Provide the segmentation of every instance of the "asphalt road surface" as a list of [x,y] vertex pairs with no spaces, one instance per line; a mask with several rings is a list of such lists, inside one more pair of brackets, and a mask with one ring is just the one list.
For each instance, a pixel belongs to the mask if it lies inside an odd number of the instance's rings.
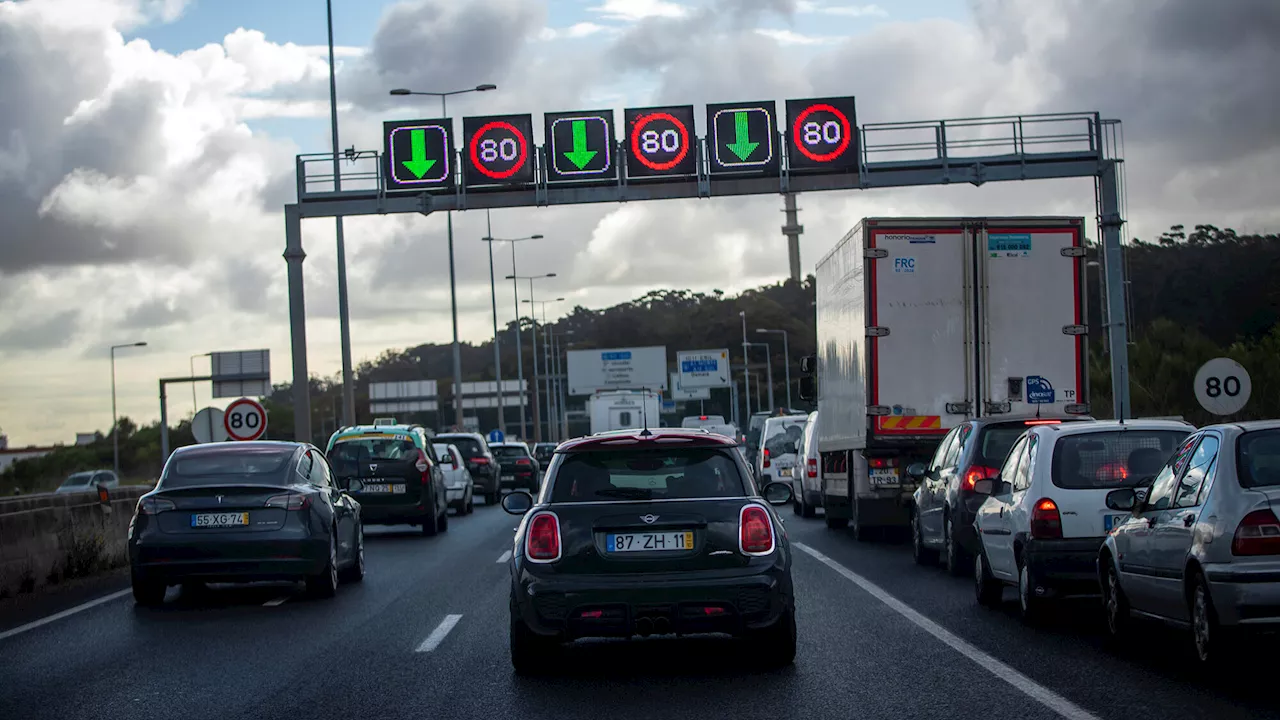
[[334,600],[308,600],[291,584],[172,589],[164,608],[136,609],[127,592],[37,626],[0,617],[0,719],[87,718],[477,718],[636,719],[679,718],[980,718],[984,720],[1048,718],[1280,718],[1270,652],[1230,677],[1208,676],[1197,669],[1186,636],[1154,627],[1118,652],[1107,648],[1094,602],[1068,607],[1044,628],[1027,628],[1016,617],[1011,594],[1002,612],[976,606],[970,582],[911,564],[909,548],[900,543],[865,544],[784,511],[790,537],[798,546],[794,571],[798,605],[799,651],[793,668],[762,671],[749,648],[730,639],[711,638],[584,642],[547,661],[556,667],[550,678],[524,679],[513,676],[507,650],[507,559],[516,520],[497,508],[478,505],[474,516],[452,518],[448,533],[427,539],[411,528],[369,528],[366,544],[368,574],[363,584],[342,586]]

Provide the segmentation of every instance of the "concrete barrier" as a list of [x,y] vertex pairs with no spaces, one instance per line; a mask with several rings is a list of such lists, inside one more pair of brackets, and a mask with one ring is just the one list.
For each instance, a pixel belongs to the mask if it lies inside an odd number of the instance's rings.
[[138,498],[152,488],[148,486],[121,486],[110,490],[108,504],[101,504],[96,491],[76,493],[46,493],[0,499],[0,598],[31,592],[64,579],[86,576],[127,562],[127,539],[128,527]]

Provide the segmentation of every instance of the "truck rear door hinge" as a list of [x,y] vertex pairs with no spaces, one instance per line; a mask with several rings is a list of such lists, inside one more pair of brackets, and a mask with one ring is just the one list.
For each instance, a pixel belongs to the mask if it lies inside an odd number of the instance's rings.
[[888,406],[878,405],[872,405],[867,407],[867,414],[871,416],[885,416],[889,415],[891,411]]
[[1065,257],[1084,257],[1086,254],[1086,248],[1081,246],[1068,246],[1060,249],[1060,254]]
[[1064,407],[1064,412],[1071,414],[1085,415],[1090,414],[1090,408],[1089,404],[1069,404]]
[[1088,331],[1088,327],[1085,325],[1067,325],[1062,327],[1063,334],[1073,336],[1086,335]]
[[888,250],[881,248],[866,248],[863,252],[864,258],[875,259],[880,259],[888,257]]
[[866,328],[866,337],[880,337],[887,336],[891,333],[889,327],[877,326],[870,326]]
[[1011,412],[1011,403],[1007,402],[998,402],[986,401],[984,405],[985,412],[988,414],[1007,414]]
[[964,402],[946,403],[945,409],[948,414],[966,415],[970,415],[972,411],[972,403],[969,401],[962,401]]

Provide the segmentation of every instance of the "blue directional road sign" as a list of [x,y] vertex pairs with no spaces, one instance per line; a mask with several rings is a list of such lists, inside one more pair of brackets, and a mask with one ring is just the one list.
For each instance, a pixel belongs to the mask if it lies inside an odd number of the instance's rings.
[[487,440],[491,443],[499,443],[504,442],[505,436],[503,432],[498,429],[493,429],[487,435]]

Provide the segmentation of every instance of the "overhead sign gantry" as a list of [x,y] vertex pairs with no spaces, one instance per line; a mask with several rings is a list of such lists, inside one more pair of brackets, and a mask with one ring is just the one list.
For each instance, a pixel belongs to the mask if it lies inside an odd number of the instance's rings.
[[[1121,162],[1114,143],[1120,121],[1102,119],[1098,113],[1070,113],[859,125],[853,96],[786,100],[780,117],[776,101],[707,104],[703,137],[698,135],[694,105],[624,109],[619,125],[612,110],[564,111],[543,115],[541,145],[534,135],[535,120],[530,114],[462,118],[460,138],[453,118],[385,122],[382,151],[344,152],[341,190],[334,190],[334,154],[301,155],[297,160],[298,202],[285,207],[294,387],[308,386],[301,222],[303,218],[545,206],[590,203],[773,194],[1080,177],[1095,177],[1106,284],[1113,403],[1118,417],[1128,411],[1127,330],[1121,251]],[[309,397],[299,392],[294,397],[297,438],[311,439]]]

